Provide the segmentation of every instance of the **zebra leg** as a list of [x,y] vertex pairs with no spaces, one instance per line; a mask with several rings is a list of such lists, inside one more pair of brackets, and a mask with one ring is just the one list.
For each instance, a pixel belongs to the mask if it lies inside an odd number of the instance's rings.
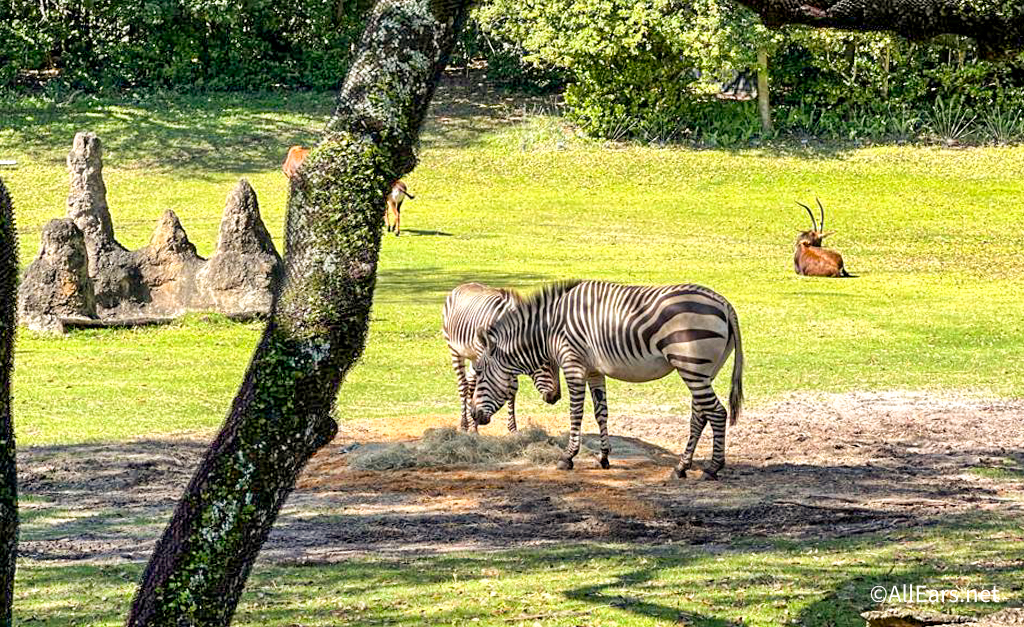
[[[470,364],[467,374],[467,399],[471,400],[475,392],[476,380],[476,374],[471,365]],[[478,425],[475,419],[471,418],[468,421],[474,433],[478,433]]]
[[562,458],[557,464],[557,468],[561,470],[569,470],[573,468],[573,459],[579,452],[581,437],[581,429],[586,388],[586,380],[581,377],[572,377],[566,372],[566,383],[570,396],[570,429],[567,447]]
[[464,361],[461,356],[453,351],[451,353],[452,365],[457,377],[458,387],[461,403],[461,411],[460,430],[467,431],[469,423],[469,401],[471,397],[471,393],[466,373]]
[[610,466],[608,458],[610,451],[610,445],[607,427],[608,410],[606,398],[605,376],[598,374],[588,378],[588,382],[591,392],[594,409],[595,417],[600,432],[601,450],[601,455],[599,459],[599,463],[603,469],[608,469]]
[[707,418],[694,402],[691,410],[690,433],[687,445],[684,453],[674,471],[677,478],[685,478],[687,470],[691,469],[694,452],[707,422]]
[[515,414],[515,401],[518,390],[518,376],[513,376],[510,386],[510,396],[507,404],[508,408],[508,420],[507,424],[509,433],[515,433],[517,430],[517,426]]
[[707,415],[713,431],[713,450],[711,464],[704,469],[704,478],[712,480],[717,479],[717,474],[725,466],[725,444],[727,412],[723,405],[715,397],[715,405],[712,409],[706,410]]

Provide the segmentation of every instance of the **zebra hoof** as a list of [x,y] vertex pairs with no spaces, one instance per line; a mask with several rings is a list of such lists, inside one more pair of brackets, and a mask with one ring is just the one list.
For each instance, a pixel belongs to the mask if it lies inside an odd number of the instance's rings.
[[610,468],[610,464],[608,459],[607,456],[602,456],[599,458],[599,462],[602,469],[608,469]]
[[704,470],[703,473],[702,480],[709,481],[717,481],[719,478],[716,470],[715,472],[709,470]]
[[572,459],[560,459],[556,466],[557,470],[563,470],[565,471],[572,470],[574,465]]
[[674,467],[673,473],[674,477],[678,479],[686,479],[686,473],[687,469],[680,466]]

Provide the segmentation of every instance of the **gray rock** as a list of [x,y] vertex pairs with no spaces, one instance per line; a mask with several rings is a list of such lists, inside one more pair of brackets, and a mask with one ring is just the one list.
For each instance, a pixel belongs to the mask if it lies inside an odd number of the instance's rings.
[[43,228],[41,249],[38,256],[28,267],[19,286],[18,295],[18,311],[20,320],[31,329],[39,331],[62,331],[61,319],[70,317],[97,318],[97,312],[92,282],[89,276],[86,248],[83,233],[70,218],[52,220]]
[[106,189],[102,174],[102,143],[94,133],[79,132],[75,136],[72,148],[67,158],[67,164],[70,176],[70,190],[67,202],[67,215],[84,234],[91,262],[99,251],[111,248],[123,248],[115,240],[112,222],[106,198]]
[[199,304],[234,317],[270,313],[273,293],[280,282],[282,271],[282,261],[261,218],[256,193],[246,179],[242,179],[228,196],[220,227],[216,250],[198,274]]
[[182,313],[192,308],[196,289],[196,276],[204,261],[197,253],[195,247],[189,240],[176,214],[167,209],[161,217],[148,245],[133,254],[138,268],[142,286],[145,291],[146,313],[150,315],[174,315]]
[[67,215],[83,233],[89,262],[89,275],[93,282],[97,307],[101,315],[117,315],[138,310],[146,300],[146,293],[132,255],[115,239],[111,216],[106,198],[106,189],[102,174],[102,143],[94,133],[81,132],[76,134],[67,161],[70,178],[70,189],[67,201]]
[[26,273],[19,294],[19,316],[23,323],[35,329],[61,331],[65,320],[71,326],[105,326],[138,324],[142,321],[163,320],[192,310],[214,310],[235,318],[270,313],[274,291],[281,281],[282,261],[261,218],[256,193],[243,178],[228,197],[215,253],[208,261],[201,259],[174,212],[168,210],[162,215],[148,245],[132,253],[116,241],[102,174],[102,143],[93,133],[78,133],[67,159],[71,187],[67,202],[67,219],[53,221],[44,230],[41,254]]

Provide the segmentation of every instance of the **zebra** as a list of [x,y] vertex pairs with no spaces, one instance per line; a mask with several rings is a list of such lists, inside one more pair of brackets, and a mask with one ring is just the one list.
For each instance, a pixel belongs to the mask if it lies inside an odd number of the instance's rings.
[[692,393],[692,411],[688,444],[674,472],[681,479],[691,467],[694,451],[707,421],[713,430],[713,459],[704,471],[706,479],[715,479],[725,463],[726,411],[710,385],[732,351],[736,350],[731,381],[729,423],[735,425],[743,401],[742,378],[744,360],[738,318],[733,306],[721,295],[700,285],[632,286],[593,281],[574,281],[552,284],[528,298],[477,337],[482,352],[476,364],[477,377],[471,412],[476,420],[485,420],[499,408],[510,378],[552,360],[562,369],[570,399],[570,437],[558,469],[570,470],[580,447],[580,433],[586,387],[590,388],[601,441],[600,467],[608,468],[609,443],[607,427],[606,377],[632,382],[654,381],[675,370]]
[[[515,309],[522,301],[522,297],[514,290],[492,288],[479,283],[466,283],[453,289],[446,299],[443,310],[443,334],[451,355],[452,365],[457,377],[462,408],[460,430],[469,430],[470,413],[468,407],[474,391],[475,375],[472,363],[479,355],[476,339],[479,331],[486,329],[504,314]],[[523,374],[529,374],[547,403],[554,404],[561,398],[559,375],[552,362],[543,364]],[[517,430],[515,415],[515,399],[518,389],[517,376],[507,381],[508,429],[511,433]],[[478,424],[490,423],[490,415],[480,420],[473,420],[472,427],[476,432]],[[465,360],[472,362],[467,374]]]

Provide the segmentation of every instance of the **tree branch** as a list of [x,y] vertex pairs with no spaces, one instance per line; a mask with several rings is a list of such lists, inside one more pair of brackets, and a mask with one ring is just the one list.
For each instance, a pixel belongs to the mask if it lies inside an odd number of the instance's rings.
[[943,34],[952,34],[970,37],[976,40],[982,55],[988,57],[1024,49],[1024,6],[1014,0],[738,0],[744,5],[759,13],[766,26],[779,27],[788,24],[801,24],[816,27],[831,27],[856,31],[880,31],[891,32],[913,40],[919,40]]

